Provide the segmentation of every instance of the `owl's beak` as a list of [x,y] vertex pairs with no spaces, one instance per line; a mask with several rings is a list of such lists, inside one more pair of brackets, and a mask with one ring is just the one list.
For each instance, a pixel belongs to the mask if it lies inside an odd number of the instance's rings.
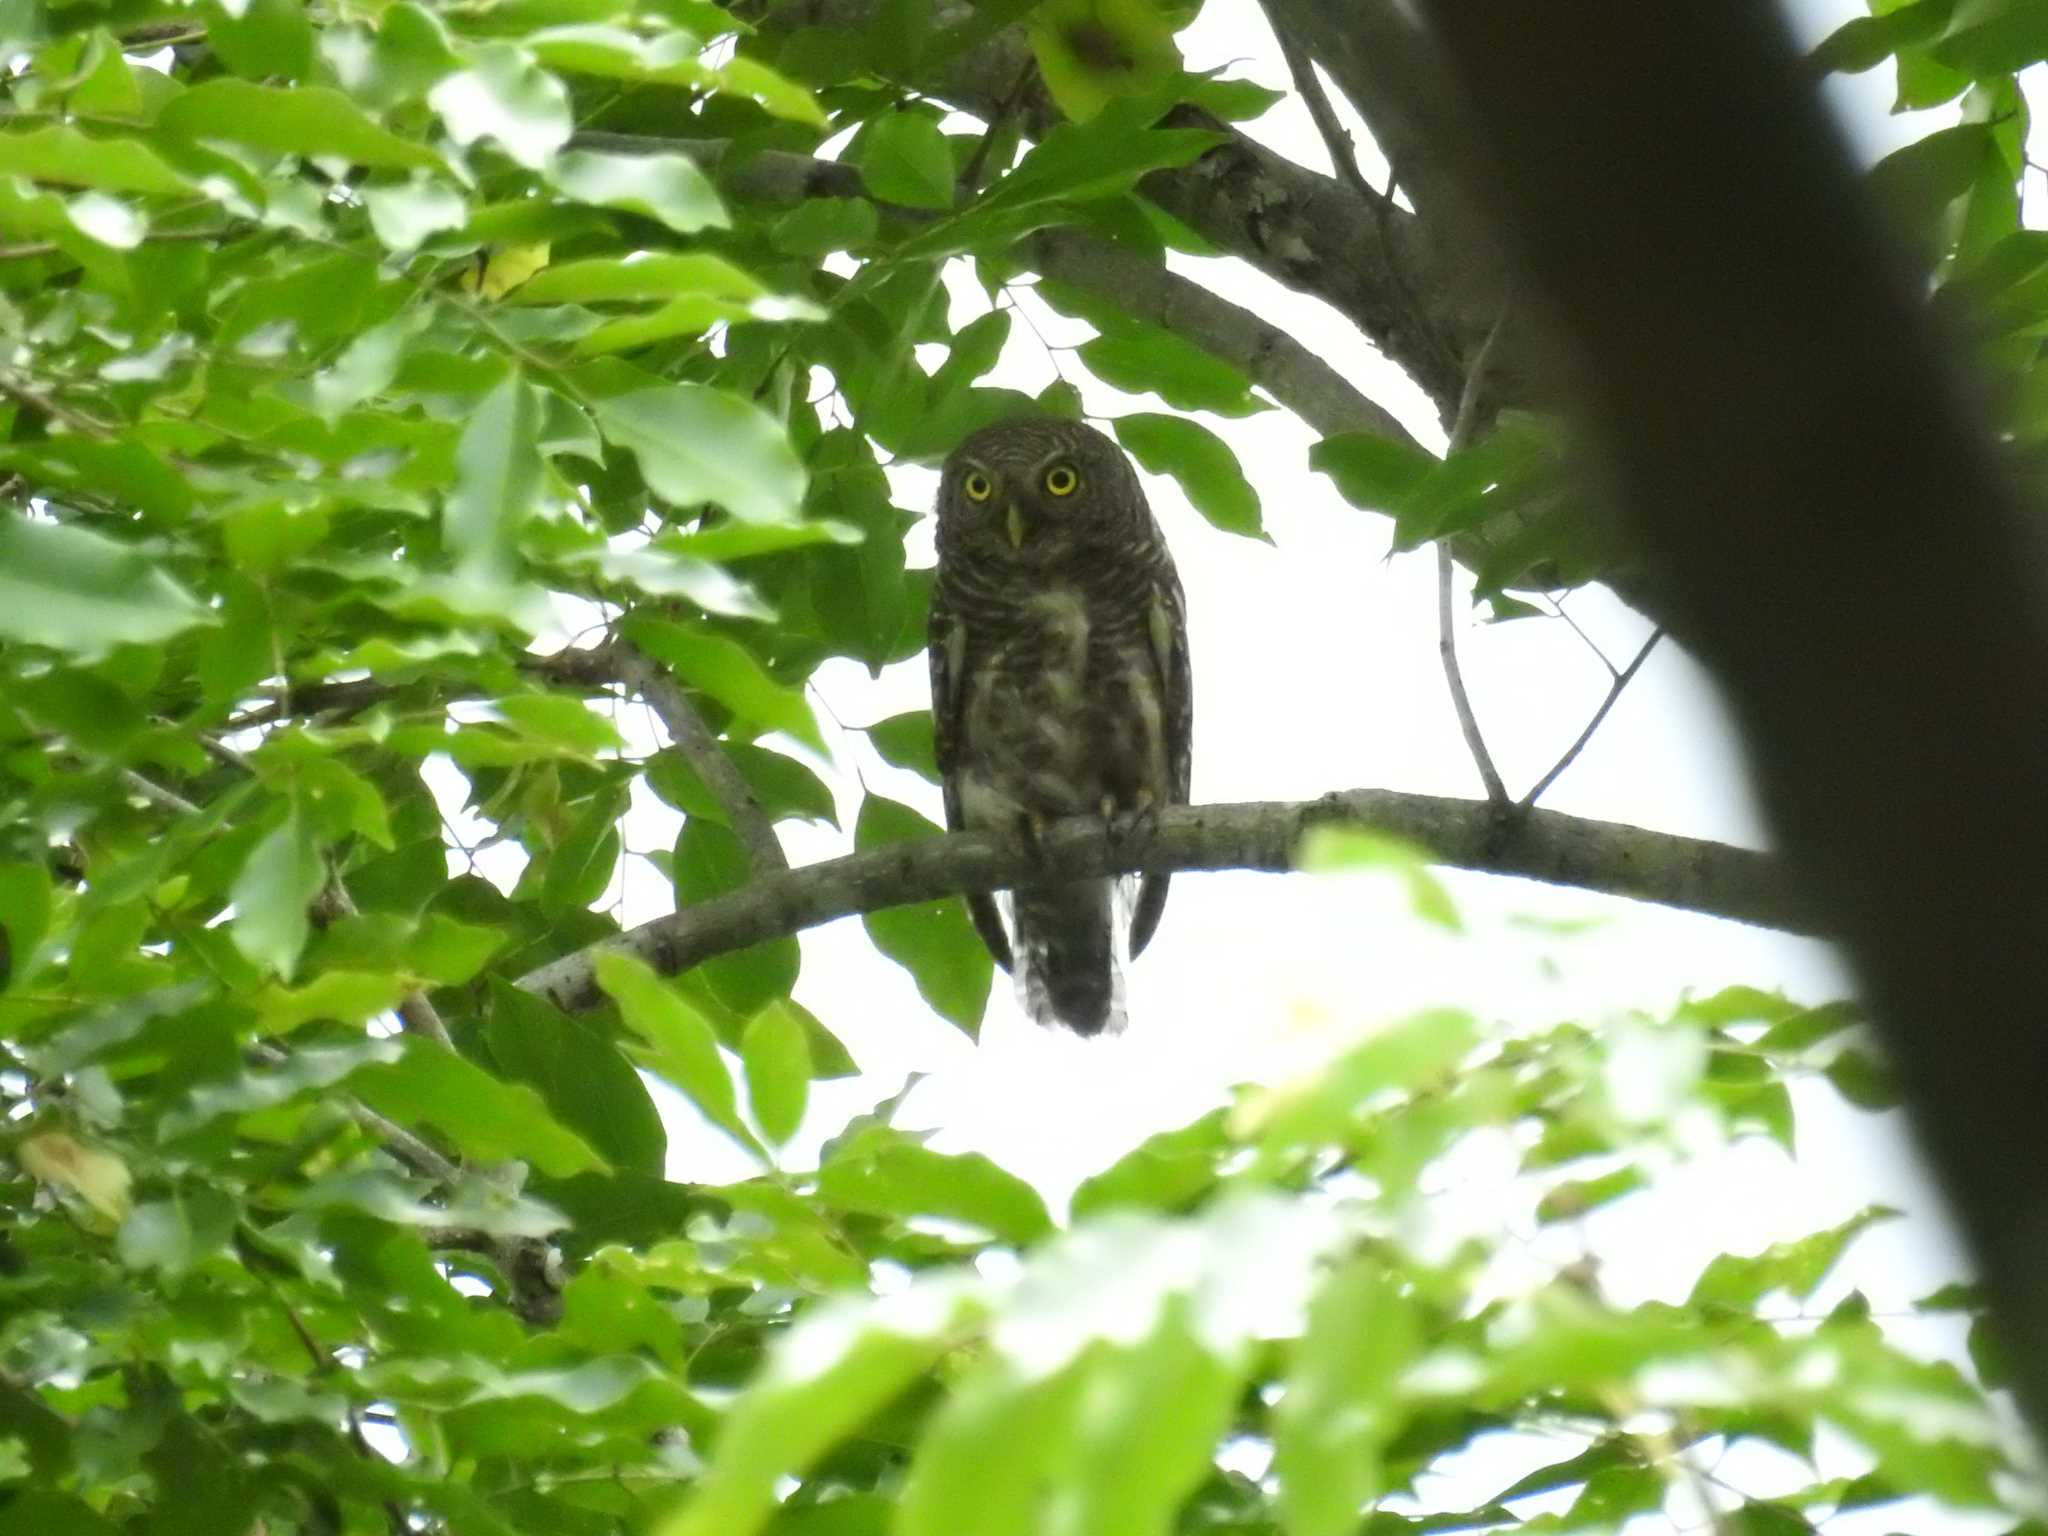
[[1006,516],[1006,529],[1013,549],[1020,549],[1024,540],[1026,528],[1024,514],[1020,505],[1013,501],[1008,506]]

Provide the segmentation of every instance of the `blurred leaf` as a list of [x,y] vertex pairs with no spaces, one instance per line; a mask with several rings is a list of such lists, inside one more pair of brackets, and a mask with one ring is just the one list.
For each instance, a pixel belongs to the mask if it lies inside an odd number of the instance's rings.
[[777,1001],[768,1004],[748,1022],[740,1045],[753,1118],[773,1143],[785,1143],[794,1135],[802,1119],[808,1095],[811,1069],[805,1024],[787,1004]]
[[1289,1536],[1343,1536],[1357,1527],[1361,1512],[1380,1498],[1389,1486],[1381,1456],[1403,1420],[1397,1394],[1399,1376],[1420,1352],[1423,1339],[1412,1302],[1403,1296],[1378,1257],[1359,1257],[1336,1269],[1322,1284],[1311,1306],[1307,1327],[1295,1351],[1274,1425],[1274,1459]]
[[328,156],[375,169],[442,169],[442,158],[424,145],[396,136],[379,126],[342,92],[322,87],[277,87],[222,77],[196,85],[171,99],[156,117],[157,132],[197,140],[227,140],[278,155]]
[[236,947],[250,960],[290,980],[310,931],[309,907],[327,879],[326,866],[299,811],[295,806],[282,822],[253,847],[230,893],[237,912],[232,931]]
[[570,136],[573,122],[566,93],[559,82],[536,66],[521,49],[498,42],[473,51],[468,67],[439,79],[426,96],[457,144],[467,146],[483,139],[493,140],[515,162],[531,170],[545,169]]
[[726,1420],[712,1463],[680,1510],[653,1527],[656,1536],[747,1536],[762,1529],[775,1507],[778,1480],[801,1472],[926,1371],[947,1347],[942,1331],[949,1314],[940,1309],[925,1328],[910,1335],[881,1326],[862,1326],[857,1316],[814,1314],[786,1341]]
[[1771,1291],[1781,1290],[1802,1301],[1812,1295],[1856,1237],[1872,1226],[1902,1214],[1889,1206],[1871,1205],[1835,1227],[1789,1242],[1772,1245],[1755,1256],[1722,1255],[1711,1262],[1697,1281],[1689,1299],[1692,1305],[1749,1309]]
[[108,1151],[91,1145],[64,1131],[42,1131],[21,1140],[15,1150],[20,1166],[33,1179],[77,1194],[95,1211],[114,1223],[125,1219],[131,1208],[132,1174],[122,1159]]
[[1464,926],[1449,892],[1431,870],[1428,851],[1400,839],[1359,826],[1325,822],[1309,827],[1296,854],[1297,867],[1308,873],[1327,873],[1379,868],[1396,874],[1406,886],[1413,911],[1419,917],[1455,933]]
[[555,157],[546,174],[557,190],[580,202],[642,214],[679,233],[688,234],[707,228],[729,228],[730,219],[710,182],[692,160],[676,154],[611,154],[573,149]]
[[1042,1199],[1030,1186],[979,1154],[948,1154],[931,1151],[891,1127],[872,1126],[838,1143],[819,1170],[819,1192],[839,1208],[887,1215],[940,1217],[976,1225],[1005,1241],[1022,1244],[1046,1237],[1053,1229]]
[[652,490],[680,508],[713,501],[747,522],[794,523],[799,520],[805,474],[779,427],[757,408],[722,391],[698,384],[673,384],[598,400],[594,413],[607,441],[633,452]]
[[867,190],[879,201],[917,208],[947,209],[954,201],[954,162],[947,138],[931,120],[912,111],[886,114],[871,123],[858,141],[858,161]]
[[0,637],[67,651],[84,660],[96,659],[117,643],[158,644],[208,619],[206,611],[144,552],[82,529],[10,515],[0,518]]
[[433,1042],[416,1038],[407,1040],[400,1060],[367,1066],[349,1079],[352,1090],[372,1109],[407,1126],[430,1124],[447,1135],[467,1156],[485,1162],[521,1157],[557,1178],[606,1167],[603,1159],[583,1138],[554,1119],[540,1095],[527,1085],[506,1083]]
[[484,399],[464,430],[457,452],[457,480],[446,511],[446,539],[459,561],[480,568],[493,577],[507,577],[516,563],[519,532],[538,507],[542,465],[536,442],[540,418],[538,400],[516,372]]

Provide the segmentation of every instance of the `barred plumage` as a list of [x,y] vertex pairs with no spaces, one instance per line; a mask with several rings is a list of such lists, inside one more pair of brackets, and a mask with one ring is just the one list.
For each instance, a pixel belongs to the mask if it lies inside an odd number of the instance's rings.
[[[929,625],[936,746],[949,826],[1027,832],[1064,816],[1099,813],[1121,827],[1160,807],[1188,802],[1192,704],[1183,595],[1173,562],[1129,462],[1110,438],[1077,422],[1032,420],[1002,424],[974,434],[947,460],[938,501],[938,572]],[[1093,880],[1022,887],[1012,894],[1010,932],[989,895],[968,898],[975,925],[997,961],[1014,972],[1026,1009],[1035,1020],[1090,1036],[1122,1025],[1112,882]],[[1142,878],[1128,923],[1128,952],[1135,957],[1154,935],[1168,891],[1167,876]]]

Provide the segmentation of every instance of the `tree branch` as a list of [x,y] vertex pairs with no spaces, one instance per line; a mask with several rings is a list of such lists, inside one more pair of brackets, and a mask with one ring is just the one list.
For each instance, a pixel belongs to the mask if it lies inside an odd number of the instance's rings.
[[1055,228],[1034,234],[1023,246],[1024,259],[1042,275],[1112,300],[1125,315],[1166,328],[1237,368],[1322,435],[1367,430],[1410,445],[1415,440],[1393,415],[1352,386],[1339,372],[1288,333],[1183,276],[1086,232]]
[[2048,580],[2042,559],[2041,510],[1959,371],[1964,329],[1931,314],[1925,265],[1901,253],[1770,0],[1667,6],[1596,0],[1560,7],[1424,0],[1421,9],[1478,126],[1462,142],[1470,184],[1518,265],[1517,291],[1542,315],[1627,523],[1654,559],[1678,633],[1717,677],[1740,728],[1787,870],[1839,934],[1930,1160],[1982,1267],[2016,1394],[2037,1430],[2048,1430],[2048,1140],[2039,1133],[2048,1084],[2048,1034],[2040,1023],[2040,941],[2048,929],[2048,820],[2039,811],[2048,776]]
[[1609,690],[1581,733],[1566,751],[1517,804],[1524,809],[1532,807],[1541,796],[1571,765],[1583,751],[1619,698],[1663,636],[1662,628],[1653,631],[1624,670],[1614,672],[1609,663],[1612,679]]
[[728,823],[747,855],[751,873],[757,877],[790,868],[772,824],[743,776],[690,701],[685,691],[658,663],[630,643],[615,640],[607,649],[610,664],[620,682],[639,694],[662,722],[674,747],[685,758],[727,815]]
[[[1437,543],[1439,646],[1440,660],[1460,728],[1488,796],[1497,805],[1509,800],[1505,785],[1489,753],[1462,676],[1456,649],[1453,597],[1453,551],[1448,543],[1439,539]],[[1467,372],[1456,417],[1444,452],[1447,460],[1459,452],[1470,440],[1478,415],[1478,407],[1492,357],[1507,318],[1503,309]]]
[[1045,834],[1040,854],[990,834],[960,832],[822,862],[755,880],[740,890],[661,918],[527,973],[517,984],[570,1011],[602,1002],[593,977],[596,953],[609,947],[631,952],[665,974],[677,974],[712,956],[847,916],[967,892],[1010,888],[1022,880],[1204,870],[1289,871],[1302,833],[1318,824],[1362,823],[1420,843],[1442,864],[1593,890],[1804,933],[1819,931],[1815,910],[1783,885],[1774,858],[1758,851],[1539,810],[1524,813],[1480,802],[1366,788],[1299,803],[1250,803],[1176,808],[1161,812],[1154,835],[1113,840],[1097,817],[1059,822]]

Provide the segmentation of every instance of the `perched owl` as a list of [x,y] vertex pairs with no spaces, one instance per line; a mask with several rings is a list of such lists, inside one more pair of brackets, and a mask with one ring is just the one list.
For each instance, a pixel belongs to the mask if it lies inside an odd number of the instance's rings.
[[[989,427],[969,437],[947,460],[937,503],[938,569],[929,630],[936,751],[949,827],[1031,834],[1063,816],[1100,815],[1121,831],[1159,807],[1188,802],[1192,704],[1183,595],[1173,562],[1131,465],[1113,441],[1079,422],[1029,420]],[[1011,893],[1009,934],[990,894],[968,897],[975,926],[999,964],[1014,971],[1025,1008],[1034,1020],[1093,1036],[1123,1023],[1112,880],[1086,880],[1025,886]],[[1139,954],[1155,931],[1167,896],[1168,876],[1144,876],[1129,916],[1128,953]]]

